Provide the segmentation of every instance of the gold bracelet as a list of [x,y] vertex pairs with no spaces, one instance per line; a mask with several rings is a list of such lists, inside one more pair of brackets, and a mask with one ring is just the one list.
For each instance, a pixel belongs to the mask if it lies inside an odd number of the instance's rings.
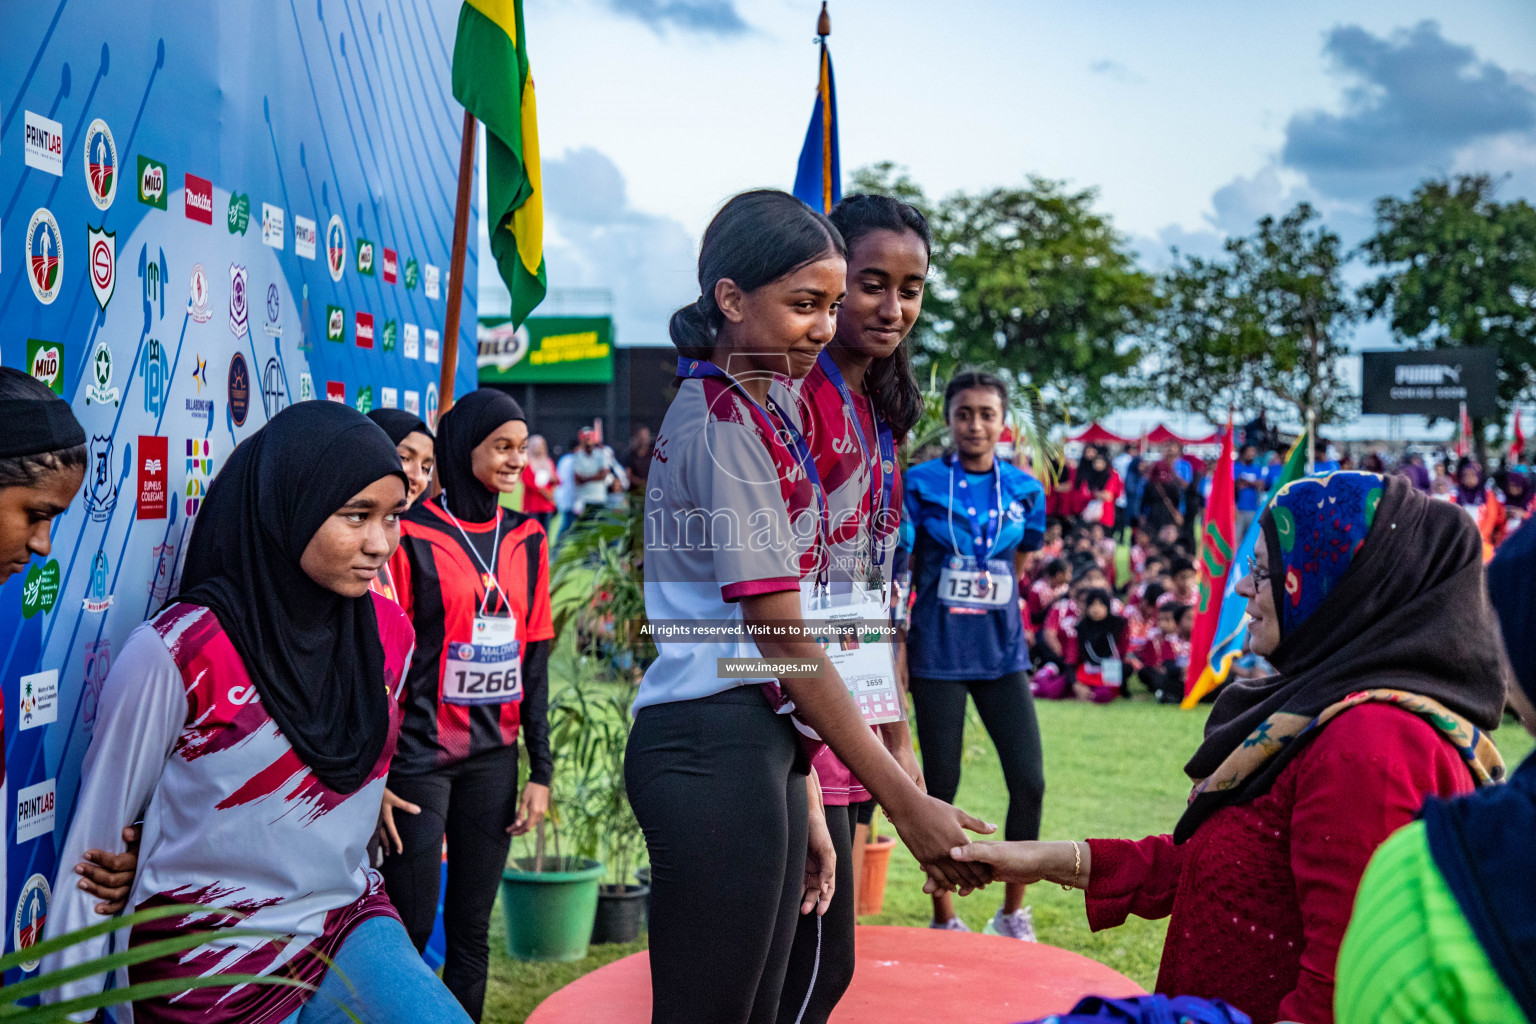
[[1069,892],[1076,888],[1080,878],[1081,868],[1081,851],[1078,842],[1074,840],[1072,843],[1074,850],[1074,871],[1072,884],[1061,884],[1062,889]]

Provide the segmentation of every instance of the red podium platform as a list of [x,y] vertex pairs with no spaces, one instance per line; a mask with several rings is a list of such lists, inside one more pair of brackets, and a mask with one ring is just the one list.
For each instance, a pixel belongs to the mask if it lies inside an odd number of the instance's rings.
[[[857,968],[854,980],[833,1017],[840,1024],[897,1024],[932,1021],[941,1009],[945,1019],[987,1024],[1011,1024],[1067,1011],[1084,995],[1131,996],[1145,993],[1137,984],[1098,962],[1059,948],[988,935],[906,927],[868,926],[857,928]],[[528,1017],[528,1024],[648,1024],[651,1006],[647,952],[641,952],[594,971],[553,994]]]

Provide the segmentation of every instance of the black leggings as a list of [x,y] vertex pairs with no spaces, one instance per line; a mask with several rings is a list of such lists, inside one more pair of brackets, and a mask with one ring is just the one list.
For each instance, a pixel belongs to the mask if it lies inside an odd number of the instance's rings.
[[1045,785],[1041,741],[1031,690],[1026,672],[1016,672],[994,680],[961,681],[912,678],[910,686],[927,789],[932,796],[952,804],[959,789],[967,693],[974,699],[979,715],[998,752],[1010,798],[1004,831],[1006,840],[1038,840]]
[[443,901],[446,948],[443,981],[473,1020],[481,1020],[489,958],[488,927],[511,840],[505,829],[515,821],[517,805],[518,749],[512,746],[476,755],[449,768],[422,775],[390,775],[388,786],[395,795],[422,808],[416,816],[396,809],[393,818],[405,852],[385,856],[382,869],[386,890],[418,951],[424,950],[433,930],[439,898],[443,841],[446,833],[449,855],[446,893]]
[[773,712],[759,688],[750,685],[705,698],[650,706],[639,711],[626,750],[625,778],[628,797],[648,842],[652,885],[649,928],[653,1024],[772,1024],[776,1019],[802,894],[807,830],[806,763],[790,720]]
[[852,981],[855,964],[855,901],[852,850],[852,836],[861,808],[872,801],[857,804],[825,807],[826,819],[836,855],[835,888],[832,902],[824,915],[800,915],[779,1004],[778,1024],[824,1024]]

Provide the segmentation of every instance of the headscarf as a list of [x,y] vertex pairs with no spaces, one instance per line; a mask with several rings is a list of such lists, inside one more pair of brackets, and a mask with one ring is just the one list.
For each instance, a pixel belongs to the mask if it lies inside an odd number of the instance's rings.
[[[1494,969],[1529,1020],[1536,1020],[1536,845],[1536,756],[1528,756],[1503,787],[1493,787],[1454,801],[1429,800],[1423,812],[1430,853]],[[1529,700],[1536,701],[1536,560],[1536,530],[1522,529],[1501,546],[1487,570],[1489,597],[1499,619],[1514,678]]]
[[314,533],[350,498],[384,476],[405,477],[395,447],[381,429],[353,409],[337,403],[310,401],[290,405],[237,447],[211,485],[194,526],[177,601],[204,606],[213,611],[240,656],[265,708],[300,758],[326,786],[343,795],[359,789],[377,763],[388,735],[388,696],[383,677],[384,657],[372,597],[346,598],[315,583],[299,564]]
[[[1174,836],[1184,842],[1204,820],[1221,807],[1250,801],[1267,792],[1286,765],[1322,730],[1319,715],[1364,692],[1391,690],[1427,699],[1463,721],[1469,771],[1491,746],[1483,733],[1496,727],[1504,710],[1503,661],[1497,626],[1484,589],[1480,536],[1466,513],[1418,493],[1404,477],[1349,472],[1297,481],[1282,489],[1261,519],[1281,622],[1281,641],[1269,658],[1279,674],[1225,685],[1207,721],[1204,742],[1184,768],[1198,783]],[[1216,772],[1238,752],[1253,761],[1242,773]],[[1427,718],[1433,708],[1419,700],[1402,704]]]
[[[25,379],[26,384],[16,390],[36,393],[37,397],[0,397],[0,458],[17,458],[55,452],[86,445],[86,435],[68,403],[54,394],[44,385],[33,386],[32,379],[14,368],[0,367],[0,375]],[[12,390],[14,384],[7,382],[7,390]]]
[[445,503],[455,516],[467,522],[483,523],[492,520],[498,510],[499,494],[489,489],[475,477],[472,466],[473,450],[492,433],[508,421],[526,419],[521,407],[510,395],[493,388],[480,388],[458,400],[440,420],[437,449],[437,469],[445,494]]
[[1530,479],[1522,468],[1518,466],[1502,470],[1499,482],[1506,506],[1525,511],[1529,510],[1534,496]]
[[[1457,466],[1453,483],[1456,503],[1467,508],[1481,505],[1486,500],[1484,491],[1486,480],[1482,466],[1473,459],[1462,459]],[[1475,470],[1478,482],[1471,488],[1466,487],[1463,482],[1464,471],[1469,468]]]
[[[1085,450],[1077,468],[1077,481],[1087,486],[1090,492],[1095,494],[1108,488],[1111,471],[1107,456],[1095,448],[1091,452]],[[1106,462],[1102,469],[1094,467],[1094,462],[1102,458]]]
[[383,429],[394,445],[398,446],[410,433],[417,432],[421,433],[430,439],[434,439],[434,435],[420,418],[404,410],[381,408],[368,412],[367,417]]

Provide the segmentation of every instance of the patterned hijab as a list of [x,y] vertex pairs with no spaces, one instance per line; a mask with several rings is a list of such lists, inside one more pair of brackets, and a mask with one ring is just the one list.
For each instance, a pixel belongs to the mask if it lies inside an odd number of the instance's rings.
[[1506,665],[1498,625],[1485,592],[1481,537],[1464,511],[1419,493],[1404,477],[1345,472],[1288,484],[1262,519],[1282,637],[1269,659],[1279,674],[1262,679],[1237,681],[1224,686],[1207,721],[1204,742],[1184,768],[1195,783],[1188,807],[1173,835],[1182,844],[1208,816],[1225,806],[1251,801],[1269,790],[1282,771],[1331,720],[1362,701],[1389,702],[1425,719],[1460,752],[1476,782],[1502,778],[1504,768],[1486,732],[1496,727],[1503,712]]

